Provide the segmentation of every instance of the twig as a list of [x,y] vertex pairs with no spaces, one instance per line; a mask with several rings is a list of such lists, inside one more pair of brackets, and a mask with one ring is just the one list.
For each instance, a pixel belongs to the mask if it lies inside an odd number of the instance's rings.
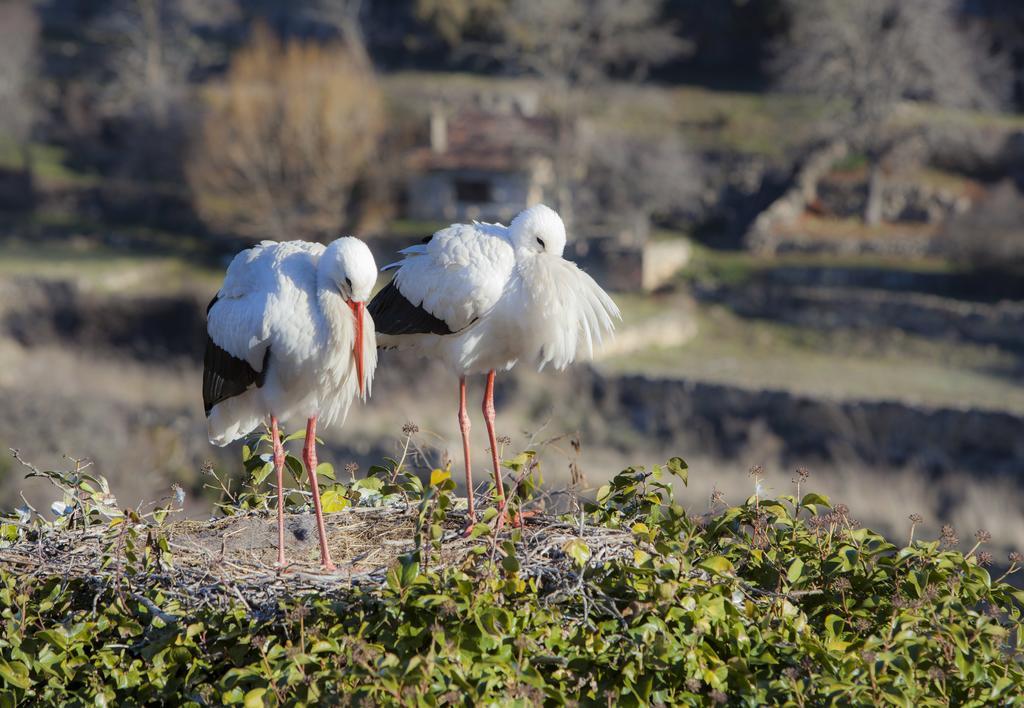
[[170,614],[162,610],[153,602],[144,596],[134,592],[128,592],[129,596],[145,606],[152,614],[168,624],[176,624],[181,620],[178,616]]

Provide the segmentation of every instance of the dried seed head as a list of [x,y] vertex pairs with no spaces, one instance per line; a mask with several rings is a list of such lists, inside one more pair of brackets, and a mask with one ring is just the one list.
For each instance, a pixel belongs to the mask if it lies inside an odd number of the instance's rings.
[[919,513],[913,513],[908,517],[911,522],[916,525],[917,524],[923,523],[923,516]]
[[794,682],[798,680],[800,675],[799,670],[794,667],[789,667],[784,669],[782,673],[789,681]]
[[694,693],[698,693],[701,689],[702,684],[700,680],[696,678],[691,678],[686,680],[686,686],[689,691]]
[[945,679],[945,673],[940,667],[932,666],[928,671],[928,677],[934,680],[940,681]]
[[500,445],[507,446],[511,445],[512,440],[510,436],[506,435],[501,435],[496,438],[496,442]]
[[851,584],[848,578],[841,576],[835,580],[834,585],[833,583],[835,589],[840,592],[846,592],[851,588]]
[[876,653],[870,650],[866,650],[861,653],[861,656],[865,663],[874,663],[876,659]]
[[402,430],[403,434],[409,436],[413,435],[419,432],[419,428],[414,422],[408,422],[403,425]]
[[749,475],[755,479],[761,479],[764,475],[764,466],[760,464],[756,464],[751,466],[749,470]]
[[1011,564],[1017,564],[1024,563],[1024,554],[1018,551],[1013,551],[1008,554],[1008,559]]
[[716,488],[713,488],[711,496],[711,504],[714,505],[724,503],[724,493]]
[[952,526],[947,524],[942,526],[940,533],[940,541],[943,546],[947,548],[953,548],[959,544],[959,538]]
[[980,543],[985,543],[991,541],[992,537],[991,533],[984,529],[980,529],[976,531],[975,536],[976,540]]
[[953,663],[955,656],[955,647],[950,641],[940,636],[935,638],[942,651],[944,659],[948,663]]
[[726,694],[720,690],[715,689],[710,693],[710,697],[713,703],[718,704],[725,704],[728,699]]
[[835,514],[844,519],[848,517],[849,511],[849,507],[846,505],[841,503],[834,506],[834,510]]
[[801,482],[805,482],[810,476],[810,472],[807,468],[801,467],[796,470],[797,479]]
[[987,567],[992,565],[994,559],[993,554],[988,551],[980,551],[977,555],[978,562],[979,566],[983,567]]

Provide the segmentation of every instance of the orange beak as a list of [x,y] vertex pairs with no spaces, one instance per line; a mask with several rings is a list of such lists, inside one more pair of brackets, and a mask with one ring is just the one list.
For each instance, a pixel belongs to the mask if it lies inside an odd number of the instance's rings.
[[352,311],[355,321],[355,336],[353,348],[353,354],[355,361],[357,375],[360,395],[362,398],[365,394],[365,387],[363,357],[363,323],[364,319],[363,315],[365,307],[364,302],[358,301],[346,301]]

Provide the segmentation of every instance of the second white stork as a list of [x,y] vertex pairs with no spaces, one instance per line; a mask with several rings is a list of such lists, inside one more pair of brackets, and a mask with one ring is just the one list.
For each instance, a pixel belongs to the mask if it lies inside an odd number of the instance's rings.
[[318,529],[322,568],[334,570],[328,548],[317,480],[316,427],[343,421],[354,398],[368,396],[377,358],[374,325],[364,305],[374,286],[378,271],[368,247],[358,239],[345,236],[326,246],[302,241],[266,242],[238,254],[230,264],[223,285],[208,307],[208,338],[204,362],[203,395],[211,443],[223,446],[269,422],[277,484],[278,520],[278,564],[284,567],[284,454],[278,422],[306,420],[303,458],[309,477]]
[[400,251],[406,258],[384,269],[397,269],[394,278],[369,304],[381,347],[409,348],[444,362],[459,378],[459,420],[463,444],[470,525],[475,519],[469,440],[470,421],[466,408],[466,375],[486,373],[486,384],[482,408],[487,429],[499,506],[505,505],[495,429],[494,386],[496,371],[510,370],[520,359],[537,363],[539,370],[550,364],[560,371],[581,356],[590,357],[595,346],[611,333],[620,310],[590,276],[562,257],[566,241],[565,227],[557,212],[538,204],[519,213],[508,227],[498,224],[456,224],[437,232],[422,243]]

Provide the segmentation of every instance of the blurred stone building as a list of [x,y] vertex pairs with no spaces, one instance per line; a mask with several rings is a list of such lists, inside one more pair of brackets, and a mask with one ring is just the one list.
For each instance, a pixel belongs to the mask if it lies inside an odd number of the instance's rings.
[[555,182],[551,157],[556,134],[555,122],[551,118],[525,115],[517,110],[501,112],[474,107],[447,114],[439,105],[431,112],[429,145],[414,149],[407,160],[413,178],[409,181],[407,214],[410,218],[433,221],[459,221],[475,219],[486,221],[507,221],[525,206],[549,200]]

